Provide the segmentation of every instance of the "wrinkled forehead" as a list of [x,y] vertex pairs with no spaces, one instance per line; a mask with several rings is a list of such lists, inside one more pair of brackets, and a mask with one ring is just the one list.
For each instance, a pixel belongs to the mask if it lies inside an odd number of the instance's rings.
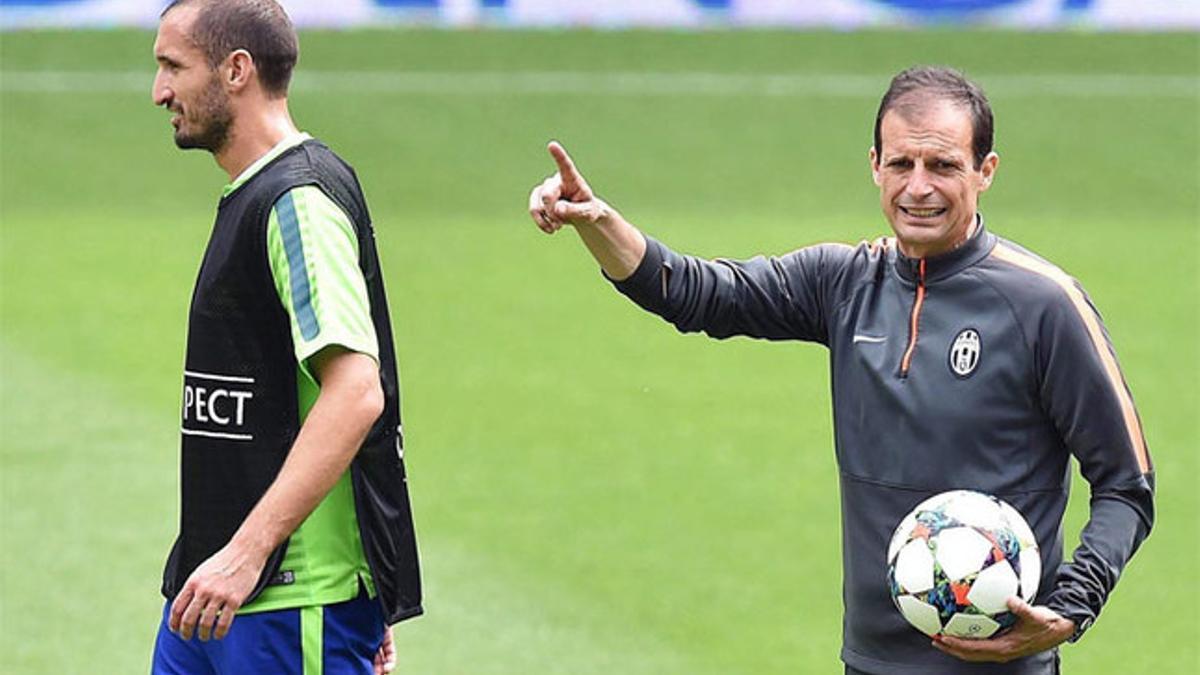
[[882,151],[885,155],[900,152],[910,152],[924,149],[971,154],[973,125],[969,109],[965,106],[949,100],[932,97],[926,93],[915,92],[898,100],[885,114],[881,122],[880,131]]

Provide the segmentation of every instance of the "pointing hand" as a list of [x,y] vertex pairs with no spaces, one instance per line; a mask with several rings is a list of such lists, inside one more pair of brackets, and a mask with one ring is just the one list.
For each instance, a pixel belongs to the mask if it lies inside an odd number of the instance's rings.
[[610,215],[609,206],[596,197],[564,148],[557,141],[551,141],[547,148],[559,170],[533,189],[529,199],[529,211],[536,225],[546,233],[551,234],[562,228],[563,224],[580,225],[598,225]]

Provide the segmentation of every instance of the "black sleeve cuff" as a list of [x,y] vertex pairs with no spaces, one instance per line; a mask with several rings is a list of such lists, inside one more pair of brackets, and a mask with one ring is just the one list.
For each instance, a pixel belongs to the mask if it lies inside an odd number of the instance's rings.
[[630,276],[620,281],[615,280],[601,269],[601,273],[622,293],[632,296],[646,291],[660,289],[658,273],[661,269],[664,258],[663,247],[660,243],[648,236],[645,236],[646,248],[643,256],[638,266]]
[[1093,624],[1096,618],[1095,614],[1087,609],[1083,603],[1070,601],[1070,593],[1064,593],[1064,589],[1060,589],[1045,602],[1047,607],[1065,618],[1075,622],[1075,632],[1068,638],[1068,642],[1073,643],[1079,640],[1083,635]]
[[1065,617],[1074,621],[1076,627],[1074,632],[1067,640],[1070,644],[1078,641],[1094,622],[1094,618],[1090,616],[1080,616],[1078,617]]
[[621,281],[609,279],[616,289],[639,306],[669,321],[673,318],[675,312],[668,296],[669,289],[667,285],[669,278],[668,272],[671,265],[669,250],[658,241],[646,237],[646,249],[642,259],[632,275]]

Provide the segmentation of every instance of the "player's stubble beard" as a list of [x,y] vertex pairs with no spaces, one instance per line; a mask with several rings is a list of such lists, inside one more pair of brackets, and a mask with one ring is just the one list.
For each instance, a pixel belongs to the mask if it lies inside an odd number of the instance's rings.
[[233,119],[228,97],[220,83],[218,74],[214,73],[204,89],[192,105],[192,111],[184,111],[182,123],[173,136],[176,144],[179,149],[201,149],[216,154],[227,144]]

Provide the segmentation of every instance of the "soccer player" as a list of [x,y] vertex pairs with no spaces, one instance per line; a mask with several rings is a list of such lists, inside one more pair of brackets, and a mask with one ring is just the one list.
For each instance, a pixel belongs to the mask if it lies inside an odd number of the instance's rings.
[[154,674],[244,674],[382,673],[394,668],[395,652],[388,625],[422,613],[417,554],[403,464],[396,365],[383,283],[368,209],[353,170],[323,144],[295,128],[288,109],[287,90],[299,49],[295,30],[281,7],[272,0],[175,0],[164,10],[153,50],[159,67],[153,85],[153,103],[169,109],[177,147],[208,150],[231,180],[222,193],[190,305],[183,390],[180,530],[165,567],[162,590],[167,599],[153,655]]
[[[572,224],[617,290],[685,332],[702,331],[717,339],[737,335],[776,340],[794,339],[818,342],[830,350],[836,446],[842,506],[844,612],[842,657],[848,673],[904,674],[1057,673],[1059,644],[1078,639],[1096,618],[1121,573],[1153,523],[1153,472],[1136,411],[1100,317],[1078,283],[1049,262],[988,231],[978,210],[979,197],[995,179],[999,158],[993,150],[993,119],[988,100],[977,86],[950,69],[918,67],[897,74],[879,105],[869,160],[884,214],[895,236],[855,246],[828,244],[803,248],[778,257],[711,261],[679,254],[640,232],[594,193],[560,144],[549,144],[559,171],[532,190],[528,207],[536,224],[548,234]],[[1025,515],[1037,537],[1044,561],[1040,589],[1033,606],[1014,596],[1008,604],[1019,620],[1013,630],[991,640],[927,639],[908,625],[892,605],[886,579],[886,550],[893,528],[919,501],[955,487],[974,489],[1001,497]],[[1067,502],[1072,454],[1091,487],[1090,516],[1071,562],[1063,562],[1063,515]]]

